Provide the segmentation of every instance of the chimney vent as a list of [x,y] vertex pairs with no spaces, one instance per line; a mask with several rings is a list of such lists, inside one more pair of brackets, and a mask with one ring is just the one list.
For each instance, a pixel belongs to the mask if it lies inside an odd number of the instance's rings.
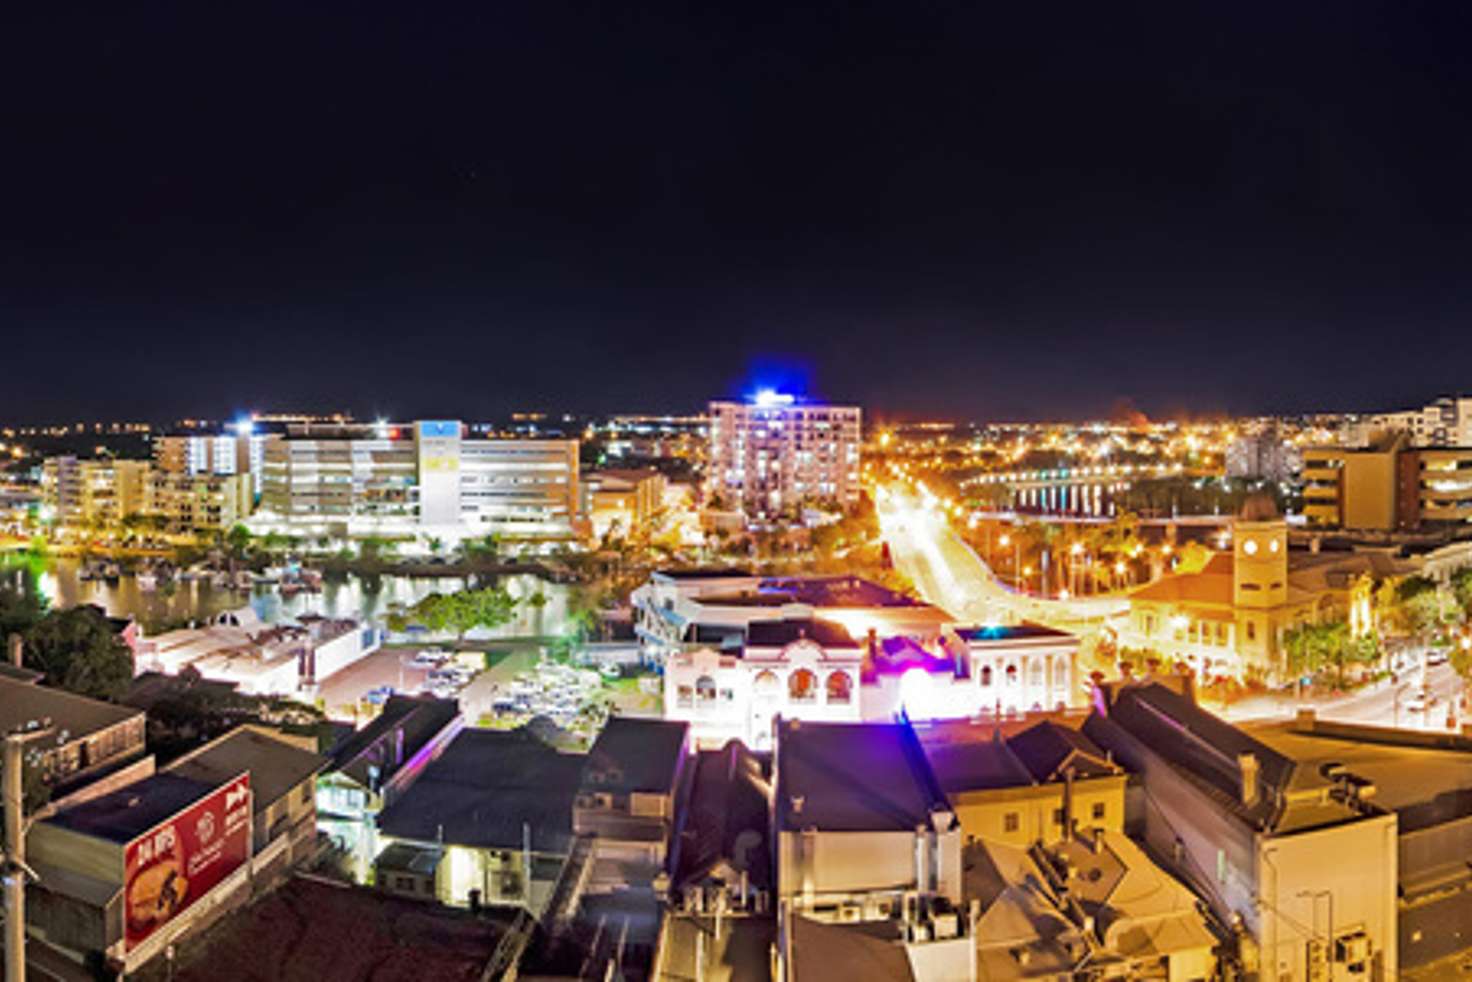
[[1247,752],[1238,755],[1238,761],[1241,784],[1241,798],[1244,805],[1251,808],[1257,803],[1259,795],[1259,761],[1254,753]]

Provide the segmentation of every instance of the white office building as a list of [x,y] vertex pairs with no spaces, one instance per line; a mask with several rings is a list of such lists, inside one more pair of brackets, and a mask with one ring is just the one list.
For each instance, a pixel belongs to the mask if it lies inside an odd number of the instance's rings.
[[471,436],[460,421],[419,421],[407,424],[307,424],[289,427],[286,436],[267,445],[261,507],[251,526],[263,531],[279,530],[302,535],[432,537],[448,542],[493,533],[520,539],[562,540],[573,536],[578,513],[578,441],[565,439],[500,439]]

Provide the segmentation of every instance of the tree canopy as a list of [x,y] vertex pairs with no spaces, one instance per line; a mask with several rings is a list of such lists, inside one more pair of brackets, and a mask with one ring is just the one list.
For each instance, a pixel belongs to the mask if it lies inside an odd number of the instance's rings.
[[133,677],[133,660],[131,651],[99,609],[86,605],[46,614],[26,635],[25,664],[44,673],[49,684],[92,698],[115,701],[125,694]]

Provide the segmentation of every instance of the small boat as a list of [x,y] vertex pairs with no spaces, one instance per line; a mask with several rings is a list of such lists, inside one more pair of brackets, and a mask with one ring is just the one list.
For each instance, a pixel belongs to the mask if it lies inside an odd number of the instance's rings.
[[109,582],[117,582],[121,576],[121,567],[116,561],[108,561],[103,565],[101,573],[101,578]]
[[216,571],[210,577],[210,581],[213,586],[217,588],[224,589],[231,587],[233,582],[230,573],[223,571]]
[[156,575],[150,572],[140,572],[135,577],[138,588],[142,591],[147,592],[152,592],[157,588],[158,580]]

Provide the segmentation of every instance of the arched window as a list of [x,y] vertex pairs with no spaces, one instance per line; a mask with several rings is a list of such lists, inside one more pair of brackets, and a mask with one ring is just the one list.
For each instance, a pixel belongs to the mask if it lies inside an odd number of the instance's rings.
[[1018,682],[1018,670],[1015,664],[1011,664],[1006,667],[1005,674],[1005,678],[1007,686],[1015,686]]
[[715,701],[717,692],[715,682],[710,676],[702,675],[697,680],[695,684],[697,702],[708,703]]
[[763,670],[757,674],[753,682],[754,693],[760,697],[776,697],[780,691],[780,682],[776,674],[769,670]]
[[980,675],[980,686],[988,688],[992,685],[993,677],[993,671],[991,665],[981,666]]
[[1030,664],[1029,669],[1029,683],[1032,687],[1039,688],[1043,686],[1043,667],[1040,659],[1033,659]]
[[812,702],[816,700],[818,688],[817,676],[811,671],[805,668],[793,671],[789,677],[788,682],[789,699],[794,702]]
[[839,704],[846,705],[851,702],[852,694],[852,682],[850,676],[844,671],[834,671],[828,675],[826,680],[827,702],[831,704]]

